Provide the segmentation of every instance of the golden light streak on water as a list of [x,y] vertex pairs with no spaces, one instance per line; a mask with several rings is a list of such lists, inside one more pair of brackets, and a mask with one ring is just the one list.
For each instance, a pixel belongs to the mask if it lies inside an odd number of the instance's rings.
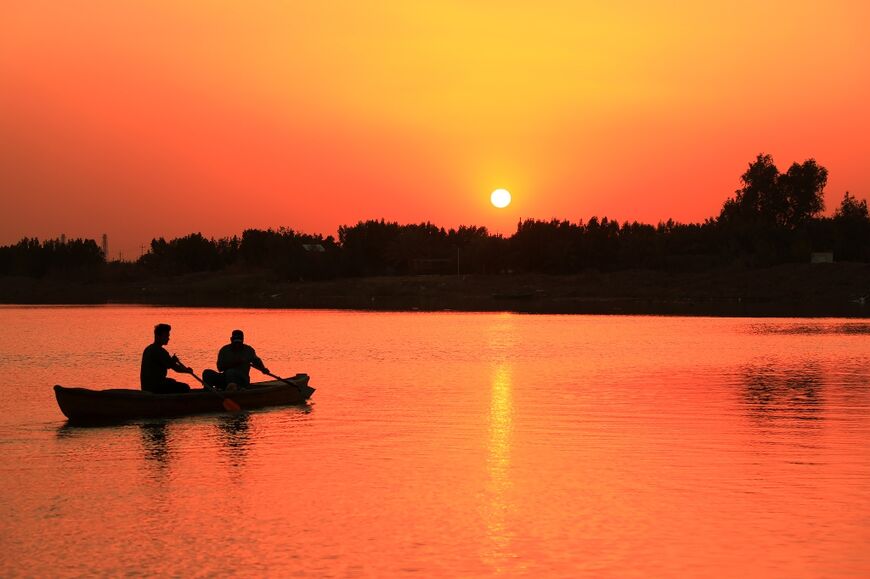
[[506,563],[517,555],[511,551],[512,534],[508,531],[507,520],[511,513],[512,505],[510,498],[513,484],[510,471],[513,422],[512,377],[511,368],[508,363],[501,363],[495,369],[492,379],[492,391],[489,420],[489,441],[487,462],[489,503],[486,515],[487,532],[491,543],[491,549],[484,558],[496,571],[504,571]]

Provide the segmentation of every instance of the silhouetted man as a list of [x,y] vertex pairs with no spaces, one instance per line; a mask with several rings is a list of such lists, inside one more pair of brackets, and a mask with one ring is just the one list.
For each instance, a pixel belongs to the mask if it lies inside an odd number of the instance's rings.
[[249,370],[251,366],[266,374],[270,373],[252,347],[244,343],[244,335],[242,330],[232,330],[230,343],[222,347],[219,351],[217,361],[218,372],[209,369],[203,371],[203,380],[212,387],[219,389],[234,390],[238,388],[246,388],[250,383]]
[[140,374],[140,382],[142,390],[158,394],[187,392],[191,390],[188,385],[167,377],[167,371],[171,369],[180,373],[193,373],[192,369],[181,364],[177,357],[170,355],[164,347],[169,342],[171,326],[167,324],[157,324],[154,328],[154,342],[143,350]]

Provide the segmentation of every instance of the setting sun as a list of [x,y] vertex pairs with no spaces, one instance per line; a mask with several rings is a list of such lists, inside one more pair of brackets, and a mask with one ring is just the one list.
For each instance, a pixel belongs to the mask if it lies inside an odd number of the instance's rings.
[[511,202],[511,196],[510,192],[505,189],[500,188],[493,191],[490,198],[492,205],[498,208],[503,208],[508,206]]

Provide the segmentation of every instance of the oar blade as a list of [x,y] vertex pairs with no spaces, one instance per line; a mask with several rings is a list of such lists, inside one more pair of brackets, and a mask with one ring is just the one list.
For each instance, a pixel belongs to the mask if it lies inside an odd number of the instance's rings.
[[223,403],[223,407],[228,411],[233,412],[237,412],[241,410],[241,406],[234,401],[228,398],[224,398]]

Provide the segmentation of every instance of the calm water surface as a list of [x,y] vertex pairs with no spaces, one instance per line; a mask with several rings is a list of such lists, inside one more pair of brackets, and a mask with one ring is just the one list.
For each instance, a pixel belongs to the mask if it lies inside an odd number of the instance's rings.
[[[825,577],[870,575],[870,323],[859,321],[566,316],[446,313],[377,313],[125,307],[1,307],[0,312],[0,474],[0,576],[112,575],[381,577],[386,576],[730,576]],[[216,351],[238,326],[275,373],[308,372],[317,391],[309,406],[92,428],[68,427],[53,398],[53,383],[101,388],[137,386],[139,358],[157,321],[174,325],[169,349],[198,371],[213,365]]]

